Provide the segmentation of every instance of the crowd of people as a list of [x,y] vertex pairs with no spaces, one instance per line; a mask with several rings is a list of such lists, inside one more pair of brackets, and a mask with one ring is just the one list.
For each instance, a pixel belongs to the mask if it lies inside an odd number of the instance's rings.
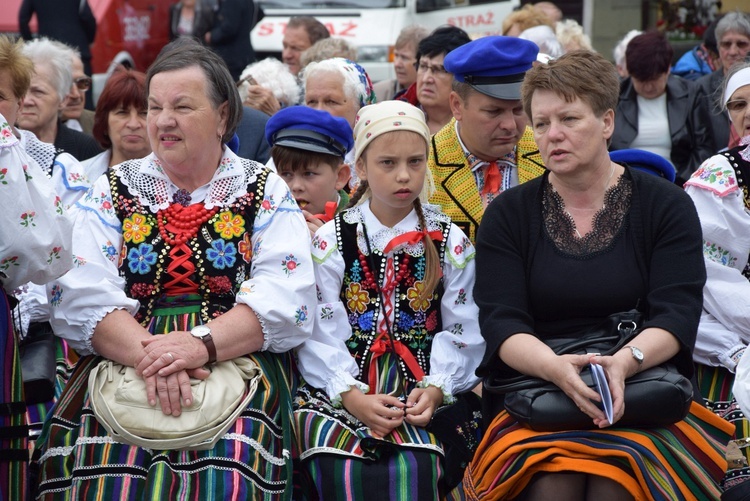
[[[580,26],[549,1],[526,5],[503,21],[503,34],[472,39],[462,28],[408,26],[394,44],[394,80],[372,82],[351,44],[336,38],[314,17],[293,17],[286,26],[281,60],[255,61],[247,33],[261,14],[253,2],[181,0],[170,10],[171,41],[145,73],[122,67],[111,73],[96,103],[86,102],[91,88],[89,53],[48,36],[20,42],[0,35],[0,191],[0,283],[0,499],[296,499],[730,500],[750,497],[750,407],[750,371],[739,371],[750,336],[750,15],[736,10],[717,17],[701,44],[675,64],[670,41],[658,31],[632,32],[614,49],[614,64],[595,51]],[[628,388],[639,374],[664,367],[691,388],[684,415],[665,422],[646,414],[633,421]],[[551,383],[564,399],[552,403],[563,421],[570,406],[583,424],[544,429],[510,411],[510,396],[493,386],[500,378]],[[589,352],[559,352],[560,340],[584,339],[615,315],[630,311],[643,318],[626,340]],[[584,377],[597,365],[607,376],[598,389]],[[24,17],[37,7],[25,0]]]

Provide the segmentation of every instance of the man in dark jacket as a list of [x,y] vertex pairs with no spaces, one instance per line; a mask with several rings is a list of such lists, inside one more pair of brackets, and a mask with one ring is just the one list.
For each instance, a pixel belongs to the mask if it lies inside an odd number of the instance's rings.
[[[84,73],[92,76],[90,44],[94,42],[97,26],[96,20],[87,1],[83,0],[23,0],[18,13],[19,30],[24,40],[28,41],[32,40],[32,35],[29,25],[33,14],[36,13],[38,25],[38,35],[59,41],[78,49],[84,66]],[[87,101],[93,110],[93,98],[90,88],[87,92]]]
[[250,36],[251,29],[257,21],[255,3],[251,0],[220,0],[214,27],[205,36],[205,41],[214,51],[222,57],[227,65],[234,80],[238,80],[243,69],[249,64],[255,60],[255,54],[251,45]]

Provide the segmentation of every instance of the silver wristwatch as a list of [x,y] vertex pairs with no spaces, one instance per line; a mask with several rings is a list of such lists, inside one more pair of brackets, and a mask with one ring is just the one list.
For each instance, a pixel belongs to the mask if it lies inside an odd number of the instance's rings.
[[639,371],[643,363],[645,358],[643,352],[638,348],[634,346],[628,345],[626,345],[625,348],[629,348],[631,351],[632,357],[638,362],[639,366]]

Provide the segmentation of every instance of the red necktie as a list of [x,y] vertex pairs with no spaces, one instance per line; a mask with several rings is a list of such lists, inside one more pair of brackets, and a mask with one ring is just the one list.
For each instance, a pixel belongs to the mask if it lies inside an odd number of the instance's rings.
[[491,161],[484,171],[484,185],[482,191],[482,195],[497,194],[500,189],[500,173],[498,165],[496,161]]

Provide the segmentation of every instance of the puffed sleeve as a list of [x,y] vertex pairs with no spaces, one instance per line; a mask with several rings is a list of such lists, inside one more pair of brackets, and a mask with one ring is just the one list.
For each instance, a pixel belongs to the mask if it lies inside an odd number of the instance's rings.
[[68,341],[71,346],[83,355],[95,353],[91,343],[94,327],[109,313],[117,309],[123,309],[134,315],[139,306],[137,301],[127,297],[124,291],[125,282],[118,272],[118,262],[122,245],[121,223],[116,216],[107,177],[100,177],[91,188],[70,210],[74,218],[73,241],[73,267],[65,276],[46,285],[50,304],[50,321],[56,334]]
[[747,264],[750,247],[750,216],[746,210],[742,192],[738,187],[734,171],[723,155],[717,155],[706,161],[686,185],[686,191],[693,200],[699,215],[703,236],[703,252],[707,275],[703,298],[703,309],[693,356],[696,361],[713,366],[723,366],[733,371],[750,338],[750,283],[742,273]]
[[310,250],[309,232],[303,216],[284,181],[277,174],[269,173],[266,183],[262,201],[253,224],[252,242],[253,250],[250,278],[242,284],[236,298],[238,303],[246,304],[256,313],[262,326],[264,337],[263,350],[279,353],[295,348],[309,337],[313,328],[312,311],[315,307],[315,278]]
[[332,220],[319,228],[312,240],[312,247],[318,296],[318,303],[312,337],[298,349],[298,366],[302,375],[307,382],[315,387],[324,389],[334,405],[340,405],[341,400],[340,395],[355,386],[365,392],[369,391],[369,386],[357,380],[359,369],[345,344],[352,334],[345,306],[340,299],[340,294],[344,272],[344,261],[336,241],[335,224]]
[[86,174],[83,164],[71,155],[67,153],[60,153],[55,158],[52,169],[52,182],[57,192],[62,199],[64,206],[68,207],[72,205],[82,197],[89,189],[93,181]]
[[443,264],[443,277],[444,293],[441,303],[441,313],[443,329],[434,336],[430,360],[430,373],[424,377],[421,386],[433,385],[443,389],[446,403],[452,401],[452,395],[472,389],[480,381],[474,373],[485,351],[485,342],[480,333],[478,318],[478,308],[474,302],[473,293],[475,278],[475,248],[463,232],[456,225],[452,225],[446,245],[445,260]]
[[65,273],[71,266],[71,221],[64,211],[63,203],[39,165],[27,155],[5,118],[0,114],[0,281],[5,289],[9,291],[28,282],[43,284]]

